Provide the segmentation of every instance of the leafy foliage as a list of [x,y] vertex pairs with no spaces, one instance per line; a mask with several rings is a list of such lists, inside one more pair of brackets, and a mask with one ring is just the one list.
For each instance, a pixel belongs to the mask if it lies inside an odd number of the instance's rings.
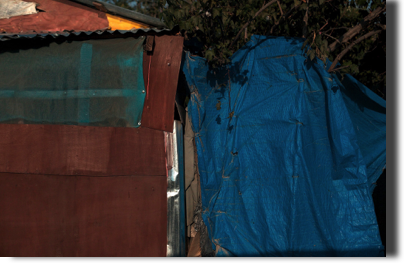
[[[347,42],[340,45],[331,52],[328,47],[352,28],[362,22],[364,18],[379,7],[385,6],[385,1],[379,0],[249,0],[242,1],[237,0],[155,0],[151,1],[141,1],[135,10],[160,18],[171,28],[177,25],[186,38],[186,48],[195,54],[205,57],[212,67],[217,67],[229,62],[230,56],[247,42],[253,34],[262,35],[301,37],[306,32],[306,44],[311,47],[308,52],[309,58],[334,61],[337,55],[361,36],[370,31],[379,30],[386,22],[386,15],[384,11],[369,23],[364,23],[361,31]],[[359,81],[372,88],[380,95],[385,97],[385,66],[386,50],[385,31],[382,33],[371,37],[354,45],[351,49],[340,61],[343,68],[337,71],[343,74],[348,73],[357,77]],[[274,2],[263,10],[256,16],[257,12],[270,2]],[[248,22],[248,24],[236,40],[236,35]],[[308,11],[307,26],[305,27],[305,15]]]

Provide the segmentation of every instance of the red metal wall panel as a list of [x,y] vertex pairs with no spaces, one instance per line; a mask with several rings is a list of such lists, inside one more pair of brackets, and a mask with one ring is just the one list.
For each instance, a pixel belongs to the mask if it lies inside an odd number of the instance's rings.
[[108,177],[74,176],[64,176],[33,174],[20,174],[0,173],[0,256],[16,257],[21,256],[166,256],[167,211],[166,196],[166,176],[130,176]]
[[122,175],[166,175],[164,141],[163,132],[144,128],[135,129],[131,128],[97,127],[59,125],[0,124],[0,172],[15,173],[70,175],[94,175],[99,176]]
[[0,33],[27,33],[35,31],[36,32],[54,32],[67,30],[80,31],[94,31],[108,28],[109,24],[105,13],[68,0],[31,0],[28,2],[35,2],[39,4],[36,8],[43,11],[36,14],[22,16],[12,17],[8,19],[0,19]]
[[143,66],[145,85],[149,84],[147,91],[142,117],[142,127],[144,127],[171,132],[173,131],[174,112],[176,91],[178,83],[179,73],[181,62],[183,47],[183,37],[177,36],[156,36],[154,50],[152,56],[145,53]]
[[0,124],[0,256],[165,256],[167,243],[167,189],[164,141],[164,131],[173,131],[174,106],[182,53],[183,37],[171,36],[157,36],[152,58],[146,56],[144,64],[151,67],[145,67],[145,83],[149,83],[142,119],[142,127],[138,129],[130,128],[97,127],[57,125]]

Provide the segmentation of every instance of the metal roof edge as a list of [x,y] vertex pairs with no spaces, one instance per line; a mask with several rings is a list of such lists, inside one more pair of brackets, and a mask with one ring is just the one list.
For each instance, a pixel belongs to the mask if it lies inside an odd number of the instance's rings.
[[108,12],[113,14],[118,15],[145,23],[149,25],[154,26],[161,28],[162,27],[166,27],[165,23],[160,20],[160,19],[150,16],[134,11],[130,10],[111,4],[97,0],[70,0],[76,2],[95,8],[94,2],[101,4]]
[[134,33],[132,34],[140,33],[144,33],[153,32],[157,33],[164,32],[172,32],[172,30],[168,29],[144,28],[138,28],[140,29],[122,30],[111,30],[105,29],[93,31],[72,31],[74,32],[69,31],[55,32],[27,32],[19,34],[13,33],[0,33],[0,41],[4,41],[16,39],[25,39],[42,38],[51,37],[55,38],[60,37],[65,37],[85,35],[89,36],[91,35],[114,34],[114,33],[119,34]]

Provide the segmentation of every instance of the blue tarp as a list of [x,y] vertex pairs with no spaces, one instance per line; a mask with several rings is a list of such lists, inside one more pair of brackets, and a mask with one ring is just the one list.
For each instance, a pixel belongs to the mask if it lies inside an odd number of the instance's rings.
[[376,181],[382,172],[386,159],[386,102],[348,74],[342,81],[335,75],[327,72],[330,62],[326,65],[320,60],[311,62],[302,49],[303,39],[279,37],[254,36],[247,44],[234,54],[229,65],[217,71],[210,70],[205,59],[186,54],[183,69],[191,91],[191,97],[188,107],[196,141],[202,195],[203,217],[217,256],[382,256],[384,248],[381,241],[371,194]]

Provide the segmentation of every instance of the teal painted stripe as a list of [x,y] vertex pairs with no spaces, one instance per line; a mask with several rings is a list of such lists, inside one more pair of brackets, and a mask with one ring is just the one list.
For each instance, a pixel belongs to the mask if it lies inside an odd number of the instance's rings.
[[[81,47],[80,54],[80,61],[78,79],[78,88],[79,92],[85,91],[85,90],[89,89],[90,84],[91,68],[92,58],[93,46],[88,43],[83,43]],[[89,98],[79,98],[78,103],[78,119],[79,123],[86,124],[90,122],[89,110],[90,104]]]

